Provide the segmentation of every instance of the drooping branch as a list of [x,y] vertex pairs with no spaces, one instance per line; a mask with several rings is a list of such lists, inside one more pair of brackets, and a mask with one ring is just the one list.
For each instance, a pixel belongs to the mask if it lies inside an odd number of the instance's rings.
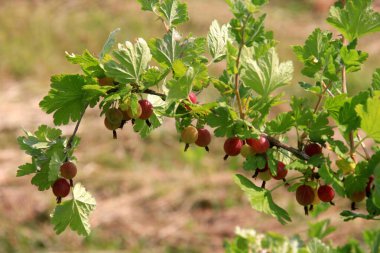
[[167,96],[165,94],[157,92],[153,90],[149,89],[145,89],[142,93],[153,95],[154,95],[161,97],[165,102]]
[[270,136],[266,136],[271,145],[276,147],[281,148],[290,152],[295,156],[299,158],[300,159],[308,161],[310,158],[306,153],[288,145],[284,143],[283,143],[275,138]]

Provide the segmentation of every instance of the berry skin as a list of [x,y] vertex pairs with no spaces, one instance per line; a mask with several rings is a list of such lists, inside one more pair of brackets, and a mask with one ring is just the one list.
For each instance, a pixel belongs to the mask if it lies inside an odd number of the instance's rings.
[[288,172],[287,168],[286,170],[285,168],[285,164],[280,161],[278,161],[277,166],[277,175],[275,176],[272,175],[273,178],[277,180],[281,180],[285,178]]
[[110,123],[108,119],[106,117],[104,120],[104,125],[105,125],[107,129],[111,130],[115,130],[119,128],[120,126],[120,124],[114,124]]
[[194,104],[198,103],[197,102],[197,98],[195,94],[196,93],[190,92],[188,96],[188,99]]
[[352,194],[349,198],[352,202],[359,202],[363,201],[366,195],[366,192],[364,191],[359,191],[361,192],[356,192]]
[[226,155],[231,156],[237,156],[240,152],[243,145],[242,139],[241,141],[238,137],[233,137],[227,139],[224,144],[224,150],[226,154]]
[[185,127],[181,134],[181,140],[187,144],[191,144],[196,142],[198,138],[198,131],[195,127],[191,126]]
[[145,120],[149,118],[152,115],[153,111],[153,105],[147,100],[143,99],[138,101],[141,107],[142,111],[142,112],[139,118],[143,120]]
[[311,143],[307,144],[304,148],[304,151],[307,155],[311,157],[315,155],[318,155],[322,153],[322,148],[319,144],[315,143]]
[[335,195],[335,191],[331,186],[327,185],[323,185],[318,188],[318,196],[321,201],[326,202],[330,202],[334,199]]
[[133,111],[132,112],[131,107],[128,106],[127,111],[127,115],[130,116],[128,117],[132,119],[136,119],[140,118],[141,114],[142,116],[142,109],[140,104],[138,102],[137,109],[137,110],[134,114]]
[[260,154],[266,153],[270,146],[270,144],[268,140],[265,136],[260,136],[259,139],[248,139],[246,140],[249,146],[250,145],[252,147],[255,153]]
[[259,178],[264,181],[269,181],[272,177],[272,176],[269,169],[266,170],[262,172],[259,172],[258,177]]
[[75,164],[71,162],[66,162],[62,164],[60,168],[60,172],[62,177],[67,179],[71,179],[75,177],[77,173],[77,168]]
[[106,113],[106,117],[107,119],[111,124],[118,125],[120,126],[121,122],[123,119],[123,114],[121,110],[119,109],[114,108],[110,108]]
[[58,197],[63,198],[67,196],[70,192],[70,185],[67,181],[66,179],[60,178],[56,180],[52,186],[52,189],[55,196]]
[[313,203],[313,202],[315,198],[315,194],[313,188],[307,185],[302,185],[298,187],[296,191],[296,199],[299,204],[303,206],[307,206]]
[[206,147],[210,144],[211,140],[211,135],[209,131],[207,129],[203,128],[199,128],[197,129],[198,133],[198,137],[196,141],[195,142],[196,145],[200,147]]
[[101,86],[112,86],[113,84],[113,79],[109,77],[100,77],[102,78],[98,78],[98,81]]
[[126,121],[132,120],[131,119],[128,114],[127,111],[128,110],[123,110],[120,108],[121,111],[123,115],[123,120]]
[[252,147],[246,144],[244,144],[241,149],[240,153],[242,156],[246,158],[250,156],[254,156],[255,154],[255,153]]

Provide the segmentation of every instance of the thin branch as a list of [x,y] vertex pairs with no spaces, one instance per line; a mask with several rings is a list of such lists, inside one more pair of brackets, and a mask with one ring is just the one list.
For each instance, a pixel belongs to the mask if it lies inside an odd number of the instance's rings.
[[153,90],[149,89],[145,89],[145,90],[141,92],[143,93],[153,95],[161,97],[165,102],[167,96],[165,94],[157,92]]
[[281,148],[290,152],[297,157],[303,160],[309,160],[310,158],[306,153],[297,149],[286,144],[281,142],[275,138],[270,136],[266,136],[271,145],[271,146],[275,146],[279,148]]
[[66,146],[66,150],[71,149],[72,145],[72,143],[75,137],[81,123],[83,117],[87,108],[87,106],[86,106],[81,115],[78,121],[77,122],[73,132],[68,141]]
[[244,119],[245,116],[239,90],[239,75],[240,61],[242,50],[244,46],[244,41],[246,22],[249,17],[248,15],[246,19],[244,22],[242,29],[242,39],[240,44],[236,61],[236,69],[237,73],[235,75],[235,85],[234,90],[238,105],[240,117],[242,119]]

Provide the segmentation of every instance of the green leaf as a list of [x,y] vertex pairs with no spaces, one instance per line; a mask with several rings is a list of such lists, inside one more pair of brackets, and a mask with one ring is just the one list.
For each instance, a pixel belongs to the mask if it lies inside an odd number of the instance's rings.
[[356,112],[357,112],[361,119],[360,127],[366,132],[368,136],[372,137],[376,142],[380,142],[380,124],[377,122],[380,116],[380,92],[376,92],[374,97],[368,99],[366,105],[357,105],[356,108]]
[[137,0],[140,4],[141,5],[141,9],[145,11],[153,11],[155,7],[159,2],[159,0]]
[[316,238],[321,240],[336,230],[336,228],[331,226],[330,225],[330,220],[328,219],[327,219],[314,223],[309,223],[308,233],[308,237],[311,238]]
[[299,60],[304,63],[304,67],[301,72],[306,76],[320,80],[324,77],[333,80],[338,80],[337,73],[340,68],[340,63],[338,59],[339,55],[339,49],[341,46],[341,42],[333,39],[331,32],[327,32],[323,31],[318,28],[313,31],[313,32],[307,39],[304,46],[294,46],[293,50]]
[[117,50],[113,50],[113,55],[116,60],[111,60],[105,63],[104,67],[106,72],[106,76],[114,78],[118,82],[125,84],[131,83],[140,84],[141,79],[141,75],[145,72],[152,57],[150,50],[145,40],[141,38],[139,38],[134,46],[131,42],[127,41],[123,44],[119,43]]
[[181,3],[177,0],[163,0],[163,2],[158,5],[158,11],[161,17],[166,19],[170,28],[175,27],[175,26],[188,21],[189,19],[187,11],[187,6],[185,3]]
[[289,61],[284,63],[280,63],[277,54],[274,49],[270,49],[268,53],[257,61],[253,59],[247,61],[245,66],[243,66],[242,79],[246,85],[250,87],[260,95],[264,97],[268,97],[273,91],[280,87],[285,85],[291,81],[293,72],[293,64]]
[[256,156],[248,156],[244,162],[243,165],[243,169],[249,171],[254,171],[257,169],[262,169],[264,168],[266,164],[266,160],[264,156],[254,155]]
[[31,182],[33,185],[37,186],[39,191],[43,191],[49,189],[51,185],[51,183],[48,178],[49,174],[49,165],[45,163],[41,168],[35,175],[32,179]]
[[73,199],[68,201],[63,202],[56,207],[52,216],[52,223],[57,234],[62,233],[70,225],[71,230],[75,231],[80,235],[88,236],[90,234],[89,213],[95,209],[96,203],[95,199],[85,189],[82,185],[78,183],[75,186],[73,190]]
[[51,158],[49,164],[48,180],[51,182],[55,182],[58,179],[60,171],[60,167],[62,164],[64,160],[62,156],[64,155],[62,154],[60,155],[57,153],[55,151]]
[[380,31],[380,14],[374,11],[371,5],[373,0],[348,0],[344,8],[337,6],[331,7],[328,19],[327,17],[327,22],[334,27],[350,42],[364,35]]
[[151,126],[150,126],[147,125],[145,120],[143,120],[137,119],[133,127],[135,132],[139,132],[140,136],[143,138],[144,138],[148,137],[151,132],[155,129],[161,126],[163,121],[162,122],[162,118],[157,116],[154,112],[149,119],[150,124],[151,122]]
[[189,67],[185,75],[177,80],[175,79],[170,80],[167,84],[167,88],[169,89],[167,99],[168,101],[172,100],[185,99],[187,98],[191,90],[193,81],[194,79],[194,71],[192,67]]
[[214,62],[218,62],[224,59],[226,55],[226,48],[228,40],[228,27],[227,25],[219,26],[218,20],[214,20],[210,26],[210,30],[207,37],[207,40],[209,51],[213,59],[211,60]]
[[19,177],[35,173],[37,172],[37,168],[35,164],[33,163],[27,163],[18,167],[17,174],[16,176]]
[[94,84],[94,80],[80,75],[57,75],[51,77],[51,88],[47,96],[46,95],[40,103],[41,109],[50,114],[54,112],[53,116],[55,125],[68,124],[70,120],[74,122],[78,121],[88,104],[93,107],[97,102],[100,96],[93,96],[93,93],[88,93],[82,87],[88,84]]
[[234,46],[231,41],[227,41],[227,55],[226,53],[227,59],[227,73],[231,75],[235,75],[238,71],[237,67],[236,66],[236,62],[238,53],[238,49],[234,47]]
[[174,61],[179,58],[180,47],[176,40],[174,35],[174,31],[171,31],[166,34],[165,35],[163,39],[153,39],[149,41],[149,47],[153,56],[154,59],[164,67],[171,68]]
[[100,77],[104,76],[104,71],[101,67],[97,58],[92,55],[89,51],[85,50],[82,55],[75,55],[74,53],[68,54],[70,53],[66,52],[66,57],[69,62],[73,64],[79,64],[83,71],[87,76],[96,77]]
[[270,215],[276,218],[281,224],[285,224],[291,221],[291,219],[286,211],[274,203],[271,194],[271,192],[265,189],[256,186],[248,179],[242,175],[237,174],[234,179],[235,183],[245,192],[248,198],[253,209]]
[[[374,170],[374,182],[375,188],[373,192],[373,197],[372,195],[374,205],[376,205],[379,209],[380,207],[380,188],[379,190],[380,184],[380,162],[373,168]],[[378,154],[377,152],[377,158],[379,155]],[[372,164],[371,162],[370,166]]]
[[315,116],[313,122],[310,122],[310,123],[308,131],[310,140],[314,142],[321,142],[325,139],[329,139],[333,136],[334,132],[332,128],[329,124],[329,122],[328,118],[329,114],[324,112],[321,112]]
[[348,102],[347,95],[348,94],[342,94],[332,97],[328,97],[325,102],[324,105],[324,107],[335,120],[338,120],[339,113],[345,102]]
[[294,124],[294,121],[291,114],[289,113],[282,113],[278,115],[277,116],[274,120],[268,122],[266,127],[267,133],[267,134],[272,135],[278,135],[283,134],[287,132],[291,129]]
[[160,70],[159,68],[155,67],[149,67],[142,77],[142,81],[143,83],[144,89],[150,88],[150,87],[158,85],[168,74],[169,73],[169,69]]
[[102,62],[105,58],[105,56],[111,52],[113,47],[115,44],[115,38],[118,32],[122,29],[118,28],[111,32],[107,40],[103,46],[102,50],[99,55],[99,60]]
[[307,245],[307,249],[308,249],[310,253],[334,253],[335,251],[327,245],[323,243],[323,242],[316,238],[313,238]]
[[222,137],[226,136],[231,137],[235,135],[233,131],[233,127],[235,122],[238,118],[236,112],[229,107],[224,103],[221,103],[218,107],[214,108],[211,113],[207,116],[206,121],[209,126],[213,128],[215,128],[214,133],[216,137]]
[[368,53],[367,53],[352,49],[348,49],[348,47],[347,46],[343,46],[340,51],[340,55],[344,65],[346,66],[346,72],[348,73],[357,71],[361,69],[361,66],[365,61],[368,57]]
[[380,67],[378,70],[377,68],[373,75],[372,83],[371,85],[374,90],[380,90]]
[[343,186],[343,184],[339,178],[329,166],[325,163],[324,162],[320,168],[319,168],[318,172],[326,184],[331,184],[337,193],[337,194],[341,196],[345,196],[345,189]]

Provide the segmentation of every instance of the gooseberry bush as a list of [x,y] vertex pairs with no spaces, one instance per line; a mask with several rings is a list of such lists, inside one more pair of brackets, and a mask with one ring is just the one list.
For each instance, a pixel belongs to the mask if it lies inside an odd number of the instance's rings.
[[[304,45],[294,46],[293,51],[303,66],[302,73],[307,81],[299,81],[300,87],[305,91],[304,96],[287,97],[278,89],[292,82],[293,62],[280,62],[273,33],[264,28],[265,15],[260,9],[268,0],[226,0],[234,16],[229,23],[221,25],[213,20],[206,38],[182,34],[178,27],[189,20],[186,4],[177,0],[138,0],[143,10],[151,12],[163,25],[164,37],[147,40],[140,38],[132,42],[116,43],[118,29],[112,32],[97,57],[86,49],[82,54],[67,53],[66,58],[70,63],[79,65],[83,74],[59,74],[51,77],[51,89],[40,103],[41,110],[53,115],[55,127],[76,123],[73,134],[65,136],[60,129],[42,125],[33,133],[29,132],[18,138],[19,147],[31,156],[31,161],[19,167],[17,176],[32,176],[31,183],[41,191],[52,189],[58,201],[51,220],[58,235],[68,227],[83,236],[90,233],[89,216],[96,206],[95,198],[75,178],[77,172],[75,152],[80,140],[77,133],[87,108],[99,107],[101,121],[116,140],[126,124],[132,124],[135,132],[145,138],[162,125],[165,118],[173,118],[184,149],[203,148],[209,151],[209,143],[217,137],[224,138],[224,158],[241,155],[242,169],[233,179],[246,195],[254,209],[277,218],[283,224],[290,222],[291,218],[287,211],[278,205],[272,195],[275,190],[285,187],[304,210],[305,214],[326,210],[337,197],[347,199],[347,210],[342,210],[341,215],[347,221],[357,218],[380,219],[380,125],[377,121],[380,114],[380,68],[374,73],[372,83],[356,94],[348,95],[353,85],[347,78],[349,73],[359,71],[369,55],[358,49],[358,40],[365,35],[380,31],[380,14],[374,11],[369,0],[356,0],[340,1],[331,7],[327,21],[339,34],[316,28],[306,40]],[[201,101],[197,96],[212,87],[220,93],[212,102]],[[288,103],[290,110],[273,116],[273,107]],[[216,76],[210,74],[209,70],[215,63],[226,67]],[[365,199],[365,207],[355,205]],[[316,105],[311,104],[311,96],[316,98]],[[271,189],[265,184],[272,180]]]

